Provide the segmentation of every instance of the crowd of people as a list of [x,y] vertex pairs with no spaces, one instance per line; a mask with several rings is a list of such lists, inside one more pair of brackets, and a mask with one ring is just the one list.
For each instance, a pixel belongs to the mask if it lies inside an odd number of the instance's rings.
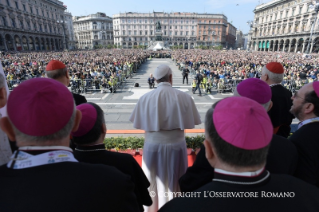
[[[172,58],[181,71],[187,69],[189,74],[196,75],[198,70],[203,77],[201,84],[201,89],[209,92],[213,89],[222,90],[231,90],[242,80],[255,77],[260,79],[262,67],[270,61],[276,61],[281,63],[285,67],[284,79],[282,83],[286,88],[293,92],[300,89],[305,84],[319,80],[319,59],[318,55],[311,55],[310,58],[300,54],[276,52],[221,51],[197,50],[186,50],[164,51],[157,53],[140,50],[118,50],[104,50],[57,52],[23,53],[9,54],[11,53],[2,53],[1,60],[10,90],[17,86],[24,80],[37,77],[45,77],[45,65],[52,59],[60,60],[67,65],[71,79],[71,85],[72,91],[79,93],[89,90],[98,90],[102,92],[107,90],[114,92],[118,86],[120,84],[134,73],[147,58]],[[188,73],[182,77],[188,82]],[[191,84],[194,79],[190,79]]]
[[[302,54],[287,53],[279,52],[258,52],[236,51],[216,51],[194,50],[179,50],[172,52],[172,57],[181,71],[188,69],[189,73],[193,75],[197,75],[196,71],[199,71],[203,78],[201,84],[201,88],[208,91],[212,89],[225,90],[231,90],[242,80],[250,78],[260,78],[262,69],[264,65],[272,61],[278,62],[282,64],[285,70],[282,85],[293,92],[300,89],[305,84],[319,80],[319,55],[311,55],[309,58]],[[195,89],[196,85],[193,86]]]
[[[16,146],[11,157],[0,156],[0,205],[1,211],[144,211],[151,212],[200,211],[304,211],[308,212],[319,211],[319,80],[308,81],[293,93],[282,84],[286,77],[308,79],[317,74],[317,58],[315,54],[310,62],[298,55],[293,55],[294,59],[286,60],[292,55],[284,53],[256,53],[232,51],[219,52],[196,50],[180,50],[171,52],[171,56],[181,68],[183,75],[190,73],[184,69],[195,71],[196,91],[207,74],[217,80],[229,78],[237,75],[243,78],[234,91],[234,96],[226,98],[212,104],[206,113],[205,120],[202,120],[191,95],[173,88],[173,71],[168,65],[159,65],[149,79],[149,84],[157,83],[157,88],[142,96],[138,101],[129,119],[133,124],[133,128],[145,130],[142,169],[131,155],[107,151],[103,143],[107,129],[102,109],[96,104],[87,102],[83,96],[70,92],[67,88],[74,74],[85,73],[90,77],[108,65],[107,71],[117,74],[124,70],[124,66],[131,62],[137,66],[128,70],[136,71],[139,63],[149,57],[154,57],[154,53],[135,50],[115,50],[112,54],[125,58],[122,62],[110,55],[106,56],[110,49],[89,52],[57,53],[42,53],[38,55],[52,54],[60,57],[49,57],[35,65],[30,65],[43,73],[40,76],[27,80],[12,90],[8,99],[5,87],[5,77],[0,74],[0,108],[6,106],[8,115],[1,114],[0,125],[0,142],[9,142],[3,137],[8,137]],[[205,125],[205,140],[193,166],[187,169],[187,154],[184,129],[193,129],[203,121]],[[26,63],[13,65],[8,60],[3,63],[7,79],[12,75],[10,67],[26,66]],[[290,135],[290,127],[294,117],[300,121],[297,131]],[[75,63],[77,57],[88,57],[92,59]],[[26,72],[19,69],[18,74]],[[4,153],[0,144],[0,153]],[[18,57],[12,55],[4,57]]]
[[148,52],[137,50],[98,50],[96,51],[83,51],[61,52],[29,53],[3,54],[1,60],[7,80],[9,88],[11,89],[18,86],[23,80],[39,77],[45,77],[45,68],[49,61],[53,59],[61,61],[67,66],[71,80],[70,85],[74,92],[83,92],[90,89],[99,90],[103,91],[107,89],[113,92],[121,82],[135,73],[143,62],[152,55]]

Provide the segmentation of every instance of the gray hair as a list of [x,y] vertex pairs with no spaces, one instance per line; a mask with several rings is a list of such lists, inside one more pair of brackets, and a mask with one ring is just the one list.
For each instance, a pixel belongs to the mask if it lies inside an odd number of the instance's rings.
[[47,77],[53,79],[58,79],[66,75],[67,71],[67,68],[66,67],[62,69],[58,69],[53,71],[46,71]]
[[0,89],[4,87],[5,85],[5,79],[3,74],[0,74]]
[[12,123],[13,128],[16,138],[18,144],[21,143],[32,143],[33,145],[42,144],[42,145],[46,142],[57,142],[62,139],[69,136],[73,127],[75,119],[76,114],[76,110],[74,106],[74,110],[72,115],[69,121],[62,129],[55,133],[50,135],[42,136],[31,136],[23,133],[18,130],[10,120],[11,125]]
[[[271,103],[271,98],[267,103],[263,104],[260,105],[263,106],[266,111],[268,111],[268,109]],[[236,88],[234,92],[234,96],[236,96],[240,97],[242,96],[238,93],[237,88]]]
[[172,73],[170,72],[165,75],[165,76],[158,80],[155,81],[158,83],[165,82],[169,82],[169,78],[171,74],[172,76]]
[[262,75],[263,75],[267,74],[270,80],[275,83],[281,83],[283,80],[284,74],[277,74],[269,71],[266,67],[265,65],[262,70]]

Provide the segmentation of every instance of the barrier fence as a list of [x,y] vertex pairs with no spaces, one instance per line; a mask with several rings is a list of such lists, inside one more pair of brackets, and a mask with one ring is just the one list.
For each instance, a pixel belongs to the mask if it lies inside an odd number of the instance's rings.
[[[117,89],[121,88],[127,79],[133,75],[129,73],[130,74],[123,74],[114,78],[107,78],[103,79],[99,78],[95,79],[73,79],[70,81],[71,91],[77,93],[84,93],[90,91],[108,91],[112,93],[116,92]],[[206,91],[217,91],[218,93],[227,92],[233,92],[237,86],[244,79],[228,79],[211,79],[211,84],[206,84],[202,83],[200,88]],[[304,85],[308,83],[313,82],[308,80],[283,80],[281,84],[293,93],[298,90]],[[8,83],[9,90],[12,90],[25,80],[21,80],[15,79],[17,80],[7,80],[7,85]],[[192,72],[191,75],[196,76]]]

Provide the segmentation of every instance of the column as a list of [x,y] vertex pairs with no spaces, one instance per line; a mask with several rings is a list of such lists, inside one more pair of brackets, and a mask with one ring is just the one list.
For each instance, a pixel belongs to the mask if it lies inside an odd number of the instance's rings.
[[305,47],[306,46],[304,41],[302,47],[302,52],[300,53],[304,53]]
[[275,47],[276,45],[274,41],[273,46],[273,51],[272,49],[273,53],[275,51]]
[[294,52],[296,53],[298,48],[298,43],[295,44],[295,48]]
[[283,46],[282,52],[285,52],[286,41],[285,43],[284,41]]
[[290,44],[289,43],[288,52],[290,52],[291,48],[292,45]]
[[308,53],[312,53],[314,43],[311,43],[310,52]]
[[8,49],[5,37],[4,37],[3,41],[4,39],[4,46],[6,51],[8,51]]
[[188,49],[190,49],[190,45],[191,46],[189,42],[188,44]]

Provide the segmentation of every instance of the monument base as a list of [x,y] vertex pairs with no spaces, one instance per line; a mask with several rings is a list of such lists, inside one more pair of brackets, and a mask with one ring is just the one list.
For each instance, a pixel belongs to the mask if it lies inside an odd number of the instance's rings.
[[162,41],[156,41],[147,49],[149,50],[158,51],[163,50],[167,50],[169,49],[164,46],[164,42]]

